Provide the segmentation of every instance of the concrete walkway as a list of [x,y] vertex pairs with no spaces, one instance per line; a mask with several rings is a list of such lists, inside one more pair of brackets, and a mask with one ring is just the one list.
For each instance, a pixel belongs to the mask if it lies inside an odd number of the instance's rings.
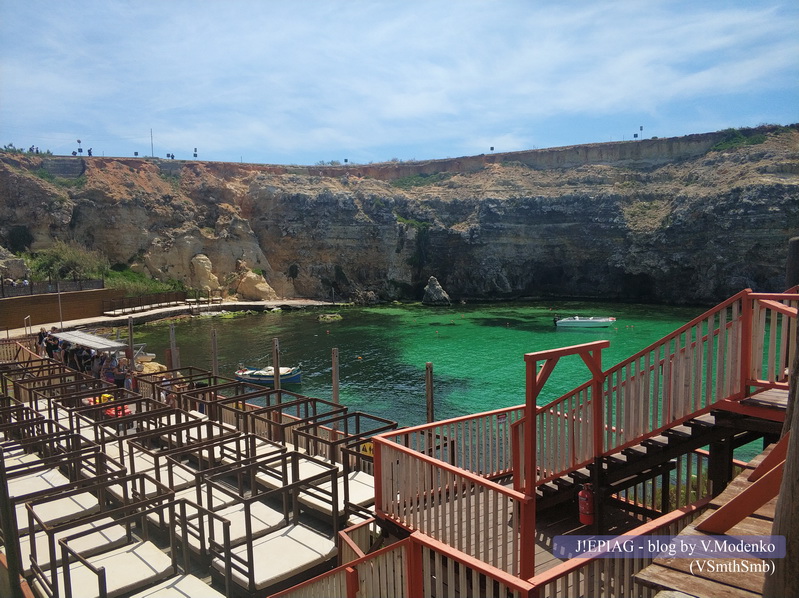
[[[340,306],[342,303],[334,303],[309,299],[284,299],[271,301],[234,301],[204,305],[181,305],[157,308],[124,315],[112,316],[105,315],[75,320],[63,321],[63,331],[87,328],[127,326],[128,320],[132,318],[133,324],[137,324],[182,315],[196,314],[198,309],[202,313],[206,313],[226,311],[265,311],[278,308],[285,309],[301,309],[311,307],[315,308]],[[30,330],[23,328],[10,329],[6,331],[7,338],[19,338],[24,337],[30,332],[37,334],[41,326],[48,330],[53,326],[62,330],[62,323],[58,321],[35,324]]]

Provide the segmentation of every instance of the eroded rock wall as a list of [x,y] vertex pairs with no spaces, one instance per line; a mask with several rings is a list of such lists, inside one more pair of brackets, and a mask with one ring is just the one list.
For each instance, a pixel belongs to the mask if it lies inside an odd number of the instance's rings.
[[[14,231],[28,231],[34,251],[57,239],[72,240],[105,252],[113,263],[125,263],[159,278],[175,278],[190,286],[217,287],[233,292],[243,283],[242,263],[256,276],[246,276],[248,293],[337,299],[361,296],[420,299],[427,280],[434,275],[453,299],[564,296],[673,302],[716,302],[746,287],[767,291],[782,290],[788,239],[799,234],[799,132],[794,128],[770,128],[764,143],[720,151],[706,149],[719,137],[695,136],[683,141],[651,140],[644,146],[563,148],[567,166],[540,167],[560,154],[550,149],[534,160],[531,152],[470,158],[462,171],[430,172],[430,163],[420,164],[411,181],[389,181],[397,176],[359,177],[359,166],[325,177],[286,167],[136,159],[82,158],[81,176],[71,181],[41,174],[47,168],[40,157],[0,156],[0,245],[10,246]],[[586,163],[573,163],[583,153]]]

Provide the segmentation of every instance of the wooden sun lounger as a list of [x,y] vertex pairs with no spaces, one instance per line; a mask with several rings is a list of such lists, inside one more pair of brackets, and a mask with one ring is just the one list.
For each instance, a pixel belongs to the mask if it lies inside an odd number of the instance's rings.
[[[337,479],[338,493],[338,516],[343,516],[345,512],[345,485],[347,486],[348,500],[351,503],[360,507],[368,507],[374,503],[374,477],[364,472],[354,471],[348,473],[346,480],[341,474]],[[311,495],[300,494],[298,500],[307,507],[331,517],[333,516],[330,504]],[[329,480],[314,486],[330,493],[332,485]]]
[[[71,587],[73,596],[83,598],[100,598],[99,576],[92,568],[103,568],[108,598],[113,598],[164,579],[174,574],[172,559],[150,541],[137,541],[115,549],[88,557],[79,557],[79,560],[68,565],[62,565],[62,570],[58,576],[58,596],[65,596],[67,582]],[[42,596],[47,595],[44,585],[38,578],[33,581],[33,588]],[[74,542],[66,541],[71,548]]]
[[[34,509],[38,519],[44,523],[53,525],[98,512],[100,507],[97,499],[90,491],[77,494],[73,494],[37,505]],[[29,533],[29,522],[27,509],[24,502],[16,504],[15,509],[19,536]]]
[[[314,569],[331,565],[337,554],[336,544],[331,538],[302,524],[294,524],[285,527],[232,549],[230,554],[232,562],[232,582],[250,592],[261,591]],[[218,557],[211,560],[214,572],[224,573],[224,561]]]
[[[344,498],[346,485],[350,503],[364,508],[374,503],[374,477],[362,471],[352,471],[347,474],[346,481],[341,472],[341,465],[322,460],[327,466],[320,464],[320,458],[313,459],[301,457],[298,459],[299,469],[299,475],[298,480],[293,480],[291,467],[288,468],[288,483],[309,478],[327,471],[334,466],[340,471],[337,478],[338,516],[343,516],[345,512]],[[331,504],[311,494],[300,493],[298,500],[303,505],[328,517],[333,517]],[[276,477],[260,473],[255,477],[265,486],[269,488],[278,488],[284,485],[283,481]],[[312,485],[330,494],[332,488],[331,480],[323,480]]]
[[[54,534],[52,540],[45,531],[40,531],[35,534],[35,538],[29,535],[20,538],[20,552],[23,574],[30,575],[32,571],[31,567],[32,557],[40,569],[49,569],[53,563],[51,559],[51,547],[56,559],[54,564],[61,564],[61,552],[57,542],[61,539],[73,534],[113,523],[113,518],[103,518],[98,520],[68,528]],[[71,545],[80,553],[89,556],[106,550],[115,548],[126,543],[126,531],[123,526],[108,526],[96,534],[87,535],[75,540]],[[35,555],[31,554],[33,545],[35,546]]]
[[224,594],[219,592],[198,578],[192,575],[179,575],[165,580],[154,586],[133,595],[129,598],[225,598]]
[[[174,509],[176,504],[173,500],[150,502],[151,506],[141,510],[141,505],[131,505],[115,512],[111,522],[79,531],[73,528],[70,534],[58,541],[61,563],[58,567],[43,569],[37,566],[33,567],[32,587],[38,595],[81,598],[117,597],[143,590],[165,579],[178,575],[180,571],[179,545],[175,534],[170,530],[168,547],[161,548],[149,539],[146,516],[153,511]],[[101,537],[109,533],[109,529],[122,526],[126,533],[126,541],[123,545],[89,555],[81,551],[80,546],[90,546],[89,550],[94,552],[94,542],[89,536]],[[183,562],[188,564],[186,551]],[[115,517],[123,512],[128,513],[121,517]],[[228,543],[222,549],[227,550]]]
[[[254,539],[266,534],[271,530],[285,524],[284,513],[261,502],[255,501],[246,506],[242,503],[236,503],[216,511],[214,513],[230,522],[230,545],[240,544],[249,538]],[[190,547],[194,552],[203,552],[205,547],[200,545],[200,541],[198,537],[191,535],[187,539]],[[213,533],[215,537],[222,537],[224,531],[222,522],[214,518],[212,525],[214,529]],[[206,537],[211,531],[206,527]],[[205,523],[208,526],[207,519]]]
[[[196,486],[190,486],[175,493],[174,498],[177,500],[183,500],[186,504],[186,516],[193,517],[198,511],[198,506],[207,508],[209,502],[207,490],[203,487],[198,499]],[[212,487],[210,500],[214,508],[218,510],[231,505],[239,501],[239,497],[234,497],[227,493],[221,492]],[[154,512],[148,514],[148,521],[154,525],[162,528],[166,528],[171,524],[168,512]]]

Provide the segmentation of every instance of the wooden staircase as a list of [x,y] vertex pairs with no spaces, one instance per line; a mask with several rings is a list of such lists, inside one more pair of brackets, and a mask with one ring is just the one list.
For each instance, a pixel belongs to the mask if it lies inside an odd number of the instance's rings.
[[[717,443],[726,443],[726,449],[736,448],[753,441],[762,436],[761,432],[729,426],[726,416],[717,420],[716,413],[707,413],[665,430],[663,434],[645,439],[640,443],[599,459],[594,463],[537,487],[536,509],[542,511],[575,499],[583,484],[593,482],[595,490],[599,479],[599,492],[604,500],[623,490],[650,479],[666,475],[675,468],[675,460],[700,448],[710,445],[712,450]],[[595,472],[596,467],[602,468],[599,472]],[[663,505],[668,511],[668,505]]]

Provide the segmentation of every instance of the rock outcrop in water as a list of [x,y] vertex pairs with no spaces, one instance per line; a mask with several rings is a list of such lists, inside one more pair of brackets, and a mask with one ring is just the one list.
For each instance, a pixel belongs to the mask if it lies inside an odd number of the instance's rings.
[[431,276],[428,280],[428,282],[424,289],[424,295],[422,300],[422,304],[436,306],[449,306],[451,303],[449,296],[434,276]]
[[[34,250],[48,246],[54,239],[71,240],[107,253],[112,263],[128,264],[155,277],[182,280],[188,285],[234,291],[246,284],[257,295],[346,299],[421,299],[426,281],[434,274],[455,299],[562,296],[684,303],[715,302],[741,289],[783,290],[788,237],[799,235],[799,133],[795,127],[769,127],[744,132],[761,143],[714,150],[725,132],[680,138],[600,144],[422,162],[322,167],[295,167],[117,158],[50,158],[0,153],[0,245],[17,251],[28,245]],[[243,279],[239,264],[246,263],[256,278]]]

